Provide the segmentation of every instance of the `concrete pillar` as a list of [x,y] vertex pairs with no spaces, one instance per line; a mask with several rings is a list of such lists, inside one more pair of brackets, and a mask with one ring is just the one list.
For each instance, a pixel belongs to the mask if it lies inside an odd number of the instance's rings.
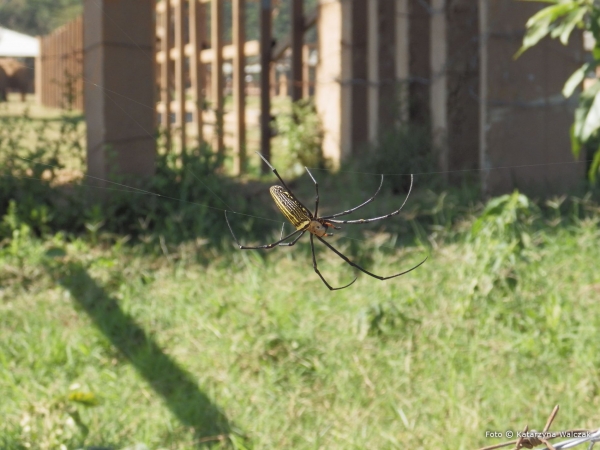
[[429,106],[430,59],[429,55],[430,49],[430,0],[408,0],[408,7],[410,16],[409,37],[409,72],[411,79],[409,86],[410,108],[410,120],[419,124],[428,124],[430,119]]
[[409,43],[409,28],[410,24],[409,15],[409,4],[408,0],[396,0],[396,9],[394,17],[396,18],[395,29],[395,57],[394,55],[396,83],[399,91],[400,111],[400,115],[397,119],[407,123],[408,119],[408,114],[409,110],[408,105],[409,100],[408,91],[409,65],[409,56],[410,52]]
[[368,55],[368,136],[371,143],[376,144],[379,133],[379,122],[380,86],[379,49],[380,45],[379,24],[379,0],[370,0],[368,3],[367,16],[367,23],[368,37],[367,41]]
[[[446,75],[447,97],[447,130],[448,170],[455,171],[470,169],[477,169],[479,165],[478,155],[479,135],[479,103],[477,97],[479,85],[479,69],[478,62],[479,42],[476,38],[479,34],[478,7],[477,2],[470,0],[447,0],[446,14],[447,28],[447,52]],[[475,172],[450,173],[449,182],[458,182],[466,176],[472,179]]]
[[[581,35],[577,33],[572,34],[569,46],[565,48],[558,41],[546,39],[515,61],[513,56],[520,46],[526,20],[543,6],[527,2],[516,2],[512,0],[479,0],[480,16],[480,86],[479,90],[480,112],[480,160],[483,190],[486,194],[495,195],[509,192],[516,188],[533,195],[550,195],[554,193],[563,193],[578,186],[585,177],[585,164],[574,164],[570,146],[569,130],[573,120],[574,103],[561,96],[562,86],[569,75],[581,65],[584,57]],[[504,170],[494,168],[513,166]]]
[[447,178],[448,164],[448,153],[447,138],[448,124],[447,115],[448,111],[447,94],[447,75],[446,71],[447,53],[446,0],[431,0],[430,25],[430,106],[432,141],[438,155],[438,167],[441,178]]
[[316,88],[315,103],[323,124],[325,134],[323,147],[324,155],[336,164],[342,159],[348,158],[366,142],[368,129],[367,114],[367,62],[366,58],[367,0],[319,0],[319,15],[317,24],[319,36],[318,48],[319,60],[316,70]]
[[399,110],[398,84],[396,82],[396,65],[395,60],[396,56],[396,2],[388,0],[379,0],[378,3],[378,37],[379,43],[378,47],[379,95],[378,109],[380,130],[384,131],[393,125],[398,116]]
[[350,72],[348,76],[352,79],[349,89],[345,91],[347,96],[346,102],[351,106],[351,110],[346,112],[350,121],[350,127],[351,154],[357,154],[365,149],[369,139],[368,132],[368,113],[367,109],[368,99],[368,87],[366,83],[368,76],[367,32],[367,5],[369,0],[355,0],[350,2],[351,8],[349,12],[352,22],[352,27],[348,30],[349,44],[346,49],[346,57]]
[[398,103],[396,76],[395,51],[396,37],[395,31],[397,18],[396,13],[396,2],[387,0],[368,0],[368,72],[369,82],[368,97],[369,141],[376,144],[383,130],[394,124],[398,111]]
[[87,128],[87,152],[88,174],[103,179],[116,175],[137,176],[151,176],[154,171],[156,149],[154,135],[155,116],[154,35],[154,16],[155,0],[84,0],[84,49],[85,109]]

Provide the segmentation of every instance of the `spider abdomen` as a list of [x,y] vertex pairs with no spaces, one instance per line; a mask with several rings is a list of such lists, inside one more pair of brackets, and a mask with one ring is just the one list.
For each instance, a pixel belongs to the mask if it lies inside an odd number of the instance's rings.
[[312,214],[303,206],[286,190],[280,186],[272,186],[270,189],[270,193],[274,200],[277,207],[282,213],[294,226],[298,230],[306,228],[312,220]]

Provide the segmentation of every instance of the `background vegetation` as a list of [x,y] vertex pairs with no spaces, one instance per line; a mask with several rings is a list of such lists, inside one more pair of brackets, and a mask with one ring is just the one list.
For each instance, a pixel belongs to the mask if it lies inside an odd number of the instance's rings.
[[[411,267],[428,255],[427,263],[404,277],[383,282],[362,275],[350,289],[330,293],[314,273],[306,239],[293,247],[267,251],[239,251],[233,244],[222,215],[227,208],[237,236],[245,243],[264,243],[276,240],[283,220],[267,195],[273,176],[230,179],[208,147],[195,148],[181,161],[161,150],[152,182],[115,178],[99,184],[83,175],[83,119],[73,112],[58,113],[32,107],[20,110],[13,102],[0,106],[0,440],[0,449],[186,449],[190,448],[281,449],[418,448],[471,449],[498,442],[485,437],[487,431],[541,427],[556,402],[562,409],[553,429],[598,428],[600,380],[600,317],[596,312],[600,278],[594,264],[600,239],[600,207],[595,194],[531,200],[518,192],[482,202],[474,185],[444,190],[432,170],[435,157],[427,129],[400,125],[383,136],[368,157],[331,175],[324,161],[313,160],[321,136],[309,106],[301,106],[278,118],[279,141],[273,159],[300,198],[312,207],[315,186],[297,166],[310,163],[320,184],[322,213],[335,212],[357,205],[375,192],[381,172],[388,173],[382,194],[355,217],[368,217],[392,211],[404,200],[409,172],[416,172],[415,191],[397,218],[363,227],[344,227],[332,240],[345,254],[375,273],[387,275]],[[319,268],[334,285],[347,284],[355,272],[324,248],[318,247]]]
[[73,19],[83,11],[83,0],[3,0],[0,4],[0,26],[27,34],[32,35],[43,35],[48,33],[67,22]]
[[[277,238],[282,220],[266,193],[274,177],[233,180],[221,175],[207,149],[197,149],[182,167],[163,154],[153,185],[136,187],[170,197],[162,198],[110,184],[99,190],[80,177],[82,119],[74,115],[53,116],[32,109],[24,116],[6,108],[0,118],[0,329],[0,418],[0,448],[110,448],[114,449],[255,448],[406,448],[428,446],[451,450],[495,444],[484,432],[521,428],[524,422],[541,427],[554,403],[563,407],[554,429],[599,426],[599,316],[595,314],[600,277],[593,263],[599,242],[600,207],[591,195],[534,201],[518,193],[479,203],[477,191],[469,188],[437,192],[427,187],[432,175],[416,176],[416,189],[400,217],[368,227],[345,227],[331,242],[374,273],[389,274],[410,267],[429,254],[427,264],[403,277],[383,282],[362,275],[351,289],[330,293],[313,272],[308,242],[267,252],[241,251],[233,246],[221,210],[229,207],[241,213],[230,216],[242,242],[268,242]],[[380,179],[365,162],[335,175],[317,169],[323,211],[337,211],[358,204],[373,193]],[[388,177],[394,179],[360,217],[392,211],[404,199],[403,176]],[[348,283],[354,272],[324,248],[318,248],[319,267],[333,284]],[[301,198],[311,206],[315,189],[306,175],[289,181]],[[411,146],[414,140],[401,130],[393,142]],[[285,155],[274,155],[285,166]]]
[[[0,4],[0,26],[31,35],[42,35],[47,34],[56,28],[73,19],[83,12],[83,0],[3,0]],[[273,22],[273,37],[277,40],[283,39],[289,34],[290,12],[291,0],[271,0],[274,7]],[[246,8],[246,23],[248,39],[259,39],[260,2],[249,1]],[[232,25],[232,4],[230,0],[225,0],[224,5],[225,20],[224,25],[225,39],[231,41]],[[305,12],[310,12],[316,7],[316,0],[305,0]],[[314,34],[308,37],[309,41],[314,39]]]

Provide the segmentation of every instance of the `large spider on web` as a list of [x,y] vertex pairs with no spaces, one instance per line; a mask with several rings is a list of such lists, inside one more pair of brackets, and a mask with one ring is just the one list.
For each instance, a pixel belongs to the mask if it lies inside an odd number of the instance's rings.
[[[419,267],[426,261],[427,257],[417,265],[408,270],[386,277],[379,276],[367,270],[355,263],[322,238],[334,235],[328,232],[328,228],[342,229],[334,224],[363,224],[385,219],[395,216],[401,211],[409,196],[413,185],[413,177],[411,173],[411,181],[408,193],[404,201],[398,210],[383,216],[368,219],[348,220],[335,220],[335,218],[347,215],[361,208],[371,202],[379,192],[383,183],[383,174],[379,187],[373,196],[361,204],[355,207],[336,214],[318,217],[319,197],[318,184],[308,168],[305,168],[314,183],[316,191],[314,214],[310,212],[297,198],[287,186],[276,170],[261,154],[257,152],[261,159],[266,163],[281,182],[282,186],[277,185],[270,188],[270,193],[280,211],[296,227],[295,231],[273,243],[259,246],[247,246],[241,245],[234,233],[227,217],[227,210],[225,216],[228,226],[235,241],[241,250],[260,249],[270,249],[277,246],[293,246],[308,231],[310,235],[310,240],[314,270],[326,286],[331,290],[340,290],[348,287],[356,281],[357,277],[347,285],[340,287],[332,287],[325,279],[317,267],[314,244],[314,236],[328,248],[350,265],[370,276],[380,280],[386,280],[403,275]],[[297,235],[292,242],[284,242]],[[281,235],[283,237],[283,226]]]

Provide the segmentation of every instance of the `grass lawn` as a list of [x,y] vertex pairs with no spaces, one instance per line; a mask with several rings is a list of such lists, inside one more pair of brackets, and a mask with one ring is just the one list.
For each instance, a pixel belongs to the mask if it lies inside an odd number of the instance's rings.
[[[150,448],[190,448],[197,442],[227,436],[234,447],[263,448],[471,448],[494,443],[483,435],[488,430],[518,429],[527,422],[540,428],[554,403],[563,407],[555,428],[593,427],[598,425],[598,358],[600,277],[593,263],[599,242],[596,218],[572,229],[558,229],[538,236],[540,243],[509,271],[515,287],[486,271],[486,258],[467,243],[439,244],[423,267],[400,279],[381,282],[362,275],[352,288],[331,294],[311,270],[307,247],[274,250],[268,257],[256,252],[215,252],[208,265],[195,262],[193,247],[182,245],[157,258],[123,246],[92,246],[81,240],[67,242],[59,236],[43,240],[17,239],[4,247],[0,256],[2,267],[0,360],[3,366],[0,384],[3,447],[56,448],[60,442],[73,449],[84,443],[120,448],[140,441]],[[372,258],[371,270],[387,274],[415,263],[425,249],[410,248],[385,254],[373,239],[360,245]],[[345,282],[351,271],[338,265],[323,264],[325,273]],[[72,393],[93,394],[99,405],[88,406],[67,400]]]
[[[506,440],[486,438],[486,431],[521,430],[525,424],[540,430],[555,403],[562,406],[553,430],[600,427],[600,313],[600,273],[593,263],[598,257],[600,210],[589,198],[550,203],[543,212],[516,193],[483,210],[455,194],[437,194],[422,188],[408,201],[406,213],[360,234],[340,234],[331,241],[369,270],[384,275],[404,270],[430,255],[424,266],[402,277],[383,282],[361,274],[353,287],[330,293],[314,272],[307,238],[294,247],[262,251],[238,251],[232,244],[220,211],[214,212],[218,237],[172,240],[157,232],[136,238],[88,226],[87,232],[38,231],[12,209],[3,210],[0,253],[0,449],[132,448],[139,443],[150,449],[228,448],[249,449],[472,449]],[[360,185],[323,176],[321,199],[324,210],[342,209],[369,196]],[[319,246],[319,268],[335,286],[352,280],[353,270]],[[247,243],[276,240],[276,226],[257,235],[240,215],[233,218],[239,238]],[[404,197],[385,194],[366,208],[365,216],[391,211]],[[302,198],[311,199],[313,189],[305,177],[295,182]],[[277,211],[261,212],[279,220]]]

